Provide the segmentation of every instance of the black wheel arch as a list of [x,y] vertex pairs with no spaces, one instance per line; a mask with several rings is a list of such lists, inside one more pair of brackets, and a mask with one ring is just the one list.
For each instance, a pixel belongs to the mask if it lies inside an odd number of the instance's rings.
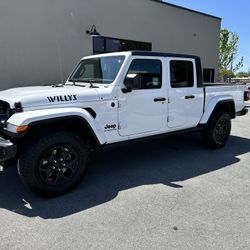
[[26,138],[32,137],[38,133],[42,133],[48,131],[52,129],[62,129],[67,130],[71,132],[73,132],[82,137],[87,143],[89,147],[97,147],[101,145],[99,140],[94,131],[88,122],[88,121],[83,118],[79,116],[65,116],[61,117],[53,118],[41,120],[30,123],[28,129],[25,133],[21,135],[20,141],[25,141],[25,137]]

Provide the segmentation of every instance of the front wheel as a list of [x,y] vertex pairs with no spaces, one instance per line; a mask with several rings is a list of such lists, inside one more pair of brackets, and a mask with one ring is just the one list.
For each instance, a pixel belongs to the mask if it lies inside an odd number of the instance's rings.
[[26,147],[21,154],[18,164],[18,173],[25,185],[26,185],[34,192],[43,196],[56,196],[67,192],[77,185],[83,176],[85,171],[88,152],[87,147],[82,139],[73,133],[65,131],[55,131],[43,135],[33,140],[30,140]]
[[219,148],[224,147],[230,135],[231,129],[231,118],[229,114],[225,112],[221,111],[214,115],[204,129],[202,133],[203,139],[206,145],[211,148]]

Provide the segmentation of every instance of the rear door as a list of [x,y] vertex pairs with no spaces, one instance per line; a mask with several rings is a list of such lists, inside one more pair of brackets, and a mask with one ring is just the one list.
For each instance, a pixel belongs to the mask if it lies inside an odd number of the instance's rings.
[[196,66],[195,59],[183,58],[168,58],[167,60],[169,76],[168,83],[169,81],[169,90],[168,121],[168,128],[176,128],[183,129],[195,127],[197,126],[199,122],[203,112],[203,96],[204,96],[202,87],[197,87],[197,83]]

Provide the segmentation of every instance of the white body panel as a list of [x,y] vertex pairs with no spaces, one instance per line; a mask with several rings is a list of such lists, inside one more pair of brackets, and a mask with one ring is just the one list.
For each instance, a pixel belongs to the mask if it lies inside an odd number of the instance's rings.
[[[131,52],[122,52],[116,53],[92,56],[86,58],[93,58],[105,56],[124,55],[125,59],[117,76],[112,84],[99,84],[97,88],[91,88],[90,84],[84,83],[85,87],[75,86],[68,82],[62,87],[44,86],[12,89],[0,92],[0,99],[10,104],[11,108],[15,108],[15,103],[21,103],[24,112],[14,114],[8,119],[7,123],[17,126],[28,125],[34,122],[59,117],[78,116],[86,120],[96,134],[100,144],[112,143],[166,133],[195,127],[200,124],[205,124],[208,120],[217,103],[222,100],[234,100],[236,111],[241,111],[244,107],[243,95],[245,86],[221,86],[205,87],[206,95],[204,99],[204,88],[197,86],[196,72],[194,74],[194,86],[189,88],[171,88],[170,77],[170,69],[169,64],[170,60],[180,60],[181,58],[158,56],[132,56]],[[159,89],[134,90],[129,93],[123,93],[121,88],[124,88],[124,80],[128,71],[131,61],[136,58],[155,59],[162,61],[162,87]],[[166,101],[158,102],[154,102],[154,98],[160,97],[166,98]],[[86,110],[90,107],[96,114],[95,118]],[[194,59],[185,57],[185,59],[193,62],[194,72],[196,68]],[[184,97],[194,95],[194,99],[187,99]]]
[[[119,135],[123,137],[126,136],[132,136],[148,133],[154,133],[166,128],[167,122],[167,101],[159,102],[154,102],[154,98],[159,98],[161,97],[167,99],[167,85],[164,83],[160,89],[144,89],[134,90],[129,93],[123,93],[120,91],[118,92],[119,102],[119,118],[118,116],[119,124]],[[160,58],[162,65],[166,64],[164,58]],[[163,82],[167,82],[166,76],[163,72]],[[132,60],[137,58],[132,57],[126,66],[129,66]],[[148,59],[148,57],[140,57],[140,59]],[[159,60],[159,58],[151,57],[152,60],[157,59]],[[127,68],[125,72],[129,69]],[[124,79],[126,75],[125,73]]]
[[240,111],[245,107],[244,96],[244,92],[246,88],[244,85],[234,85],[216,86],[217,85],[213,86],[205,87],[206,92],[205,105],[205,110],[210,101],[214,96],[232,96],[230,97],[234,100],[236,112]]
[[217,103],[225,101],[233,101],[235,106],[235,111],[238,112],[242,110],[245,106],[244,98],[244,94],[245,86],[243,85],[237,85],[233,86],[227,85],[223,86],[214,84],[214,86],[205,87],[205,94],[206,92],[205,101],[205,111],[200,121],[200,124],[205,124],[208,120],[214,109],[217,104]]
[[[198,123],[203,112],[203,101],[204,97],[203,88],[197,88],[197,78],[194,74],[194,84],[192,87],[176,88],[171,88],[170,71],[170,62],[173,60],[178,61],[183,60],[192,62],[195,72],[196,72],[195,59],[177,58],[168,58],[167,61],[168,82],[169,94],[168,117],[169,115],[168,122],[168,126],[171,130],[171,128],[178,128],[185,129],[195,127]],[[195,98],[186,99],[190,96]]]
[[91,127],[98,139],[100,143],[101,144],[105,144],[107,141],[106,137],[103,130],[101,128],[99,124],[86,110],[77,108],[64,108],[62,109],[51,109],[47,110],[47,109],[36,111],[29,111],[21,113],[19,113],[11,117],[8,121],[8,123],[9,123],[16,126],[21,126],[31,124],[35,122],[47,120],[55,118],[68,117],[79,117],[85,119]]

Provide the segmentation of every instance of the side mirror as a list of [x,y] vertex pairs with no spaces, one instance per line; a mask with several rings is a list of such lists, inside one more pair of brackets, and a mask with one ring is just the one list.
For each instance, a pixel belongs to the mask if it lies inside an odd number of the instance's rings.
[[127,93],[132,92],[134,84],[134,78],[126,77],[124,81],[125,88],[122,88],[122,92],[125,93]]
[[124,81],[125,88],[122,89],[123,94],[124,93],[128,93],[132,91],[134,89],[141,89],[141,75],[136,73],[135,74],[131,73],[132,74],[127,74],[127,75]]

